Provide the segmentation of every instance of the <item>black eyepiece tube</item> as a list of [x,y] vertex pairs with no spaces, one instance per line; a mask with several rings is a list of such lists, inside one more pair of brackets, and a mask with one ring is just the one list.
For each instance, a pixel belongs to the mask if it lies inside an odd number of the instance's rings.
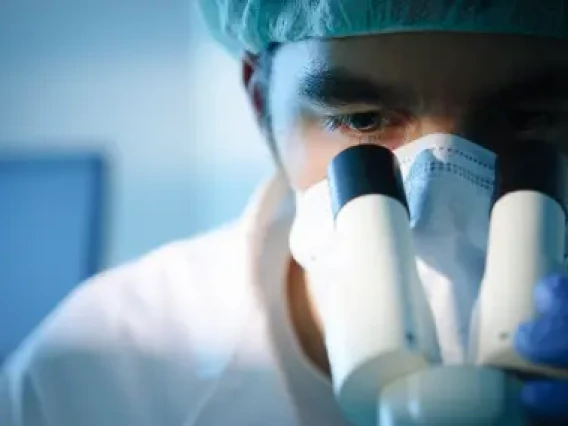
[[525,142],[508,144],[506,148],[498,153],[496,162],[495,185],[493,197],[493,206],[502,197],[513,192],[522,191],[534,191],[544,194],[557,201],[565,211],[568,203],[568,158],[555,146],[549,143],[530,141]]
[[335,218],[343,207],[353,200],[361,196],[377,194],[390,197],[400,202],[409,213],[408,205],[396,156],[388,148],[369,144],[364,144],[351,147],[343,151],[335,157],[329,165],[327,174],[330,187],[333,213]]

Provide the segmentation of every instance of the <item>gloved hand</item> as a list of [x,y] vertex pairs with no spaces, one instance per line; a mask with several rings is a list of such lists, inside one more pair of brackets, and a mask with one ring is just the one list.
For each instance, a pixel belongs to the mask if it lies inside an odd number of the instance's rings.
[[[553,367],[568,369],[568,276],[561,276],[555,275],[542,280],[535,289],[535,298],[536,308],[540,315],[537,319],[521,326],[515,337],[515,345],[518,352],[524,357],[532,362]],[[568,380],[540,379],[526,383],[522,392],[522,400],[529,413],[541,424],[568,425]]]

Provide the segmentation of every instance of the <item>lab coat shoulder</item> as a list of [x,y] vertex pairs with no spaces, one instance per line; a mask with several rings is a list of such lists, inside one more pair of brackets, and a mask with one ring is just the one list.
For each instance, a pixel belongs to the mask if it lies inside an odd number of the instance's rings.
[[72,425],[180,425],[189,413],[197,408],[228,364],[250,304],[246,280],[246,250],[244,239],[236,225],[230,225],[196,238],[167,245],[136,261],[104,273],[79,286],[36,330],[9,361],[0,378],[0,424],[13,426]]

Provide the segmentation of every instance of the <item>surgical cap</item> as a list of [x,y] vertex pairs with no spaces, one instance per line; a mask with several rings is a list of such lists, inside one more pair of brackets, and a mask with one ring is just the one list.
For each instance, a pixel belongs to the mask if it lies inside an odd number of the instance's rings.
[[246,51],[256,54],[273,43],[291,42],[314,38],[334,38],[360,35],[428,31],[520,34],[568,39],[568,0],[199,0],[207,23],[214,37],[236,55]]

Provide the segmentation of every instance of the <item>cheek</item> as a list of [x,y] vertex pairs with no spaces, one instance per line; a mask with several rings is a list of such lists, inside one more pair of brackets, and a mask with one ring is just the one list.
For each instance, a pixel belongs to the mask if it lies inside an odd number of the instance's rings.
[[316,124],[304,122],[297,120],[289,131],[274,132],[276,137],[283,165],[289,177],[292,189],[302,191],[325,179],[328,166],[332,159],[349,145],[345,138],[331,134]]

